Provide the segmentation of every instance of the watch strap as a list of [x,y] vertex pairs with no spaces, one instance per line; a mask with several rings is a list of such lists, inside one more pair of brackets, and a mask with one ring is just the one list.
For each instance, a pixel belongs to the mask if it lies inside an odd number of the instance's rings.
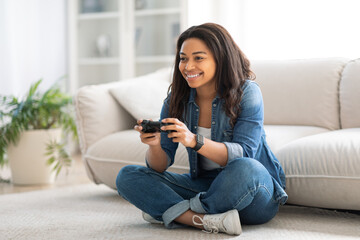
[[195,147],[191,148],[196,151],[200,150],[200,149],[204,144],[204,137],[202,135],[198,134],[196,134],[196,143]]

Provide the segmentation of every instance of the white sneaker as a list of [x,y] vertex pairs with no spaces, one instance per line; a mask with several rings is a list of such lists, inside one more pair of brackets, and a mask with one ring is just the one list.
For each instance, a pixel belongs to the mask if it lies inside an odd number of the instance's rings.
[[[204,232],[212,233],[216,233],[221,232],[226,233],[232,235],[240,235],[242,232],[239,215],[237,210],[236,209],[220,214],[205,214],[202,220],[200,216],[194,215],[192,219],[194,224],[197,225],[201,226],[202,225],[206,231]],[[196,222],[195,219],[198,218],[201,223]]]
[[155,219],[148,214],[144,212],[142,212],[142,216],[144,220],[150,223],[155,224],[163,224],[163,222],[161,221],[159,221]]

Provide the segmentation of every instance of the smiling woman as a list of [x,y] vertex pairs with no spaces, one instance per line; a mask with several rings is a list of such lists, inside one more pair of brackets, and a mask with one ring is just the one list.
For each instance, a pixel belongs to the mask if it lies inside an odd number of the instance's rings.
[[[240,235],[242,231],[241,224],[261,224],[271,220],[276,215],[280,204],[284,204],[288,198],[285,192],[285,176],[280,164],[267,145],[263,125],[263,105],[262,96],[259,86],[253,81],[254,75],[250,68],[250,62],[234,41],[227,30],[219,24],[207,23],[190,27],[179,36],[176,46],[175,66],[171,85],[159,118],[163,124],[160,132],[148,132],[143,126],[143,120],[139,119],[134,129],[139,132],[141,142],[148,145],[145,159],[147,167],[129,165],[122,168],[117,176],[116,185],[119,194],[144,212],[144,219],[152,223],[162,221],[167,228],[174,228],[186,225],[202,229],[214,233],[222,232],[233,235]],[[186,147],[190,169],[189,173],[177,174],[166,170],[175,162],[175,155],[179,145]]]

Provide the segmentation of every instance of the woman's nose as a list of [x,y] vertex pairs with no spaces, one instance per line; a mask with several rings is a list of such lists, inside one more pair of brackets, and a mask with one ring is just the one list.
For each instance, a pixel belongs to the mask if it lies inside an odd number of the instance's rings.
[[194,64],[193,66],[192,62],[189,61],[186,65],[185,68],[186,70],[190,70],[194,68]]

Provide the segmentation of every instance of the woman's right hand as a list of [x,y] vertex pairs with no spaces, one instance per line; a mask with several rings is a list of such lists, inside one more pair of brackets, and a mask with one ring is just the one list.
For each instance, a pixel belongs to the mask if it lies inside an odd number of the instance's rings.
[[160,138],[161,140],[160,132],[150,133],[146,133],[142,132],[142,128],[141,123],[143,120],[141,119],[137,121],[137,125],[134,126],[134,129],[140,133],[140,136],[141,142],[150,146],[160,146]]

